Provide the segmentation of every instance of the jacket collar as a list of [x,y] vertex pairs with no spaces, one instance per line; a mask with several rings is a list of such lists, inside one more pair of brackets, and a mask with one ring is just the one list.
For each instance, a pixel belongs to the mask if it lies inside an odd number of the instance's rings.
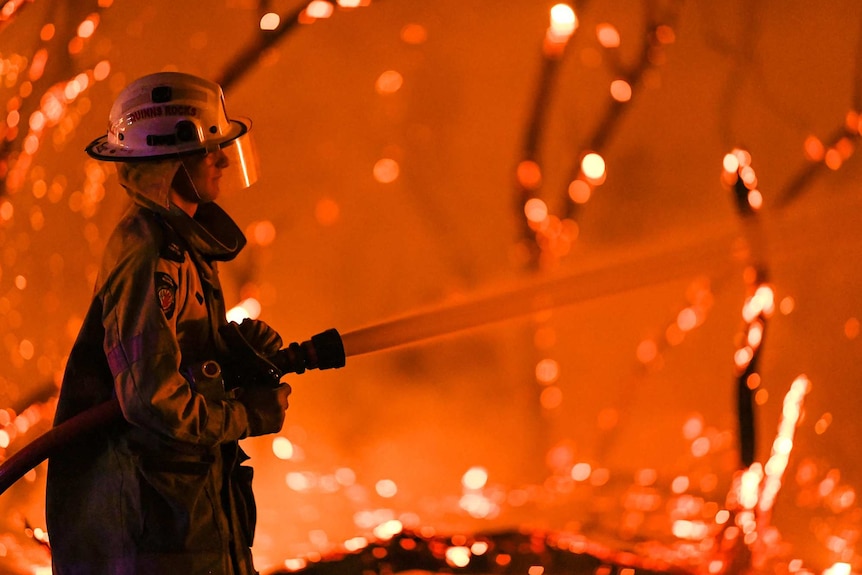
[[231,261],[242,250],[246,243],[246,238],[237,225],[223,209],[214,202],[199,205],[193,218],[175,206],[171,206],[165,215],[165,219],[171,226],[189,245],[194,250],[209,260],[222,261]]
[[223,261],[232,260],[246,244],[246,239],[242,232],[226,212],[215,203],[200,204],[193,218],[170,202],[170,188],[174,177],[181,164],[180,160],[165,160],[161,161],[137,162],[118,165],[118,176],[121,184],[137,204],[162,216],[189,245],[194,250],[208,260]]

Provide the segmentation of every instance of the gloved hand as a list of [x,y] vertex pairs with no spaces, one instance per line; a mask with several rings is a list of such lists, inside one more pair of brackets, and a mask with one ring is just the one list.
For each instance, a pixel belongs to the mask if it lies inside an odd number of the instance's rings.
[[255,350],[263,356],[268,358],[272,356],[282,348],[283,342],[281,336],[272,328],[263,321],[245,318],[238,326],[240,332],[248,344]]
[[283,425],[288,404],[288,397],[291,392],[291,387],[285,383],[274,388],[263,386],[254,386],[237,389],[237,399],[246,409],[248,421],[248,436],[257,436],[279,432]]

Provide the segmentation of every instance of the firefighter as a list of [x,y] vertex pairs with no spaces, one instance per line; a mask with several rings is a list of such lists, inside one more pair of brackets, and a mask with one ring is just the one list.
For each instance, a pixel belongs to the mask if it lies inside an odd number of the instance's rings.
[[[141,574],[247,575],[256,573],[251,554],[255,523],[255,506],[251,487],[252,469],[238,443],[243,438],[278,432],[283,425],[290,389],[287,385],[225,388],[217,363],[231,353],[218,329],[227,323],[217,264],[234,259],[246,243],[241,230],[215,201],[232,186],[247,186],[256,176],[249,121],[228,118],[220,85],[186,73],[166,72],[145,76],[131,83],[119,94],[110,111],[108,131],[85,149],[92,158],[116,163],[118,179],[133,201],[108,240],[91,304],[69,357],[60,392],[55,424],[114,397],[119,404],[125,420],[51,457],[48,469],[46,512],[55,575]],[[280,334],[261,321],[246,319],[238,327],[245,340],[264,358],[282,347]]]

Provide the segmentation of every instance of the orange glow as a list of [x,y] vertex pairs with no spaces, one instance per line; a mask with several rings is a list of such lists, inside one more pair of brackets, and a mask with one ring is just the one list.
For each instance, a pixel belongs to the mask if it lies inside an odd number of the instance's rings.
[[280,23],[280,16],[277,14],[272,12],[268,12],[261,17],[259,24],[260,30],[270,31],[275,30],[279,27]]
[[304,558],[292,558],[286,559],[283,563],[285,568],[289,571],[298,571],[305,568],[309,562]]
[[[763,477],[763,471],[760,463],[755,462],[751,467],[744,471],[740,479],[738,499],[742,507],[749,510],[754,508],[758,499],[759,485]],[[740,514],[740,518],[744,520],[747,516]]]
[[680,344],[684,341],[685,337],[685,332],[675,323],[673,323],[668,325],[665,331],[665,339],[667,343],[671,346],[675,346]]
[[658,41],[662,44],[670,44],[675,42],[675,32],[670,26],[666,25],[658,25],[655,31],[655,36]]
[[368,543],[367,539],[363,537],[354,537],[344,542],[344,546],[347,551],[352,552],[357,551],[366,547],[367,547]]
[[757,389],[760,385],[761,381],[761,376],[757,373],[752,373],[747,377],[746,381],[746,385],[749,389],[753,390]]
[[389,70],[382,73],[378,78],[375,84],[376,91],[380,94],[392,94],[399,90],[403,84],[403,78],[401,74],[394,70]]
[[233,321],[239,323],[246,318],[257,319],[260,315],[262,307],[259,301],[254,298],[248,298],[243,300],[238,304],[226,312],[228,321]]
[[673,493],[677,494],[681,494],[685,492],[689,487],[690,483],[689,478],[685,476],[678,476],[673,479],[671,485],[671,489]]
[[610,93],[613,99],[620,102],[628,102],[632,96],[632,87],[627,81],[620,79],[611,82],[610,89]]
[[756,321],[751,324],[749,328],[747,337],[748,345],[754,348],[760,345],[763,336],[764,328],[763,323]]
[[841,562],[837,562],[823,571],[823,575],[851,575],[852,571],[852,567],[850,563]]
[[250,237],[254,243],[260,246],[267,246],[273,243],[276,238],[276,229],[273,223],[267,219],[253,223],[250,227]]
[[844,334],[847,339],[855,339],[859,336],[860,330],[860,322],[856,317],[851,317],[845,322],[844,329]]
[[760,191],[755,189],[749,192],[747,198],[749,204],[752,209],[756,211],[760,209],[763,203],[763,199],[762,195]]
[[543,575],[544,571],[544,567],[540,565],[533,565],[528,568],[527,573],[529,575]]
[[820,139],[815,136],[811,135],[804,140],[804,152],[805,156],[808,160],[817,162],[822,161],[825,155],[825,148]]
[[683,426],[682,432],[684,438],[690,441],[701,435],[703,433],[704,425],[703,417],[696,415],[687,419]]
[[768,317],[774,312],[774,293],[771,287],[765,284],[761,284],[755,291],[754,295],[747,299],[743,308],[743,319],[748,323],[752,322],[761,314]]
[[84,44],[83,40],[80,36],[76,36],[69,41],[67,49],[69,53],[73,55],[78,54],[83,50]]
[[652,485],[656,482],[657,478],[657,470],[649,468],[639,469],[635,474],[635,481],[638,485],[643,486],[648,486]]
[[24,144],[24,151],[30,155],[34,155],[38,151],[39,145],[39,138],[32,134],[25,137]]
[[397,486],[394,481],[387,479],[382,479],[375,484],[375,490],[380,497],[389,498],[394,497],[398,492]]
[[536,380],[543,384],[550,384],[557,380],[559,376],[559,365],[557,361],[549,358],[541,360],[535,367]]
[[855,147],[853,141],[849,138],[845,136],[838,140],[835,144],[835,149],[839,154],[843,160],[847,160],[851,156],[853,152]]
[[516,172],[517,181],[522,187],[528,190],[535,190],[541,185],[542,177],[540,168],[536,162],[529,160],[525,160],[519,163]]
[[469,469],[464,474],[461,481],[464,488],[472,490],[480,490],[486,485],[488,478],[488,472],[484,467],[476,466]]
[[18,350],[20,355],[23,359],[28,360],[32,359],[35,352],[35,349],[33,344],[30,340],[24,339],[19,344]]
[[580,482],[586,481],[590,477],[592,470],[591,466],[587,463],[582,462],[574,465],[571,472],[571,476],[573,480]]
[[41,49],[37,50],[33,56],[28,76],[31,81],[35,81],[42,77],[48,57],[48,51],[42,47]]
[[548,216],[548,208],[544,201],[538,198],[531,198],[525,203],[524,212],[528,220],[533,223],[542,223]]
[[373,176],[378,182],[386,184],[394,182],[398,178],[400,169],[398,164],[394,159],[388,158],[382,158],[375,163],[373,170]]
[[581,170],[587,179],[594,181],[601,181],[605,176],[605,162],[602,156],[596,153],[587,153],[581,161]]
[[75,79],[65,84],[64,93],[63,91],[65,97],[67,101],[72,101],[79,95],[81,91],[81,87]]
[[675,537],[682,539],[696,540],[697,541],[704,539],[708,534],[708,527],[703,521],[677,520],[672,524],[672,531]]
[[[382,523],[373,529],[373,532],[376,537],[381,540],[388,540],[403,531],[403,525],[398,519],[392,519]],[[384,557],[386,554],[386,549],[382,548],[377,548],[383,552]]]
[[766,476],[758,505],[761,511],[767,511],[772,508],[776,496],[781,486],[783,476],[787,466],[790,453],[793,447],[793,440],[800,416],[805,395],[810,391],[811,383],[805,375],[800,375],[793,382],[784,400],[781,419],[779,423],[778,432],[774,441],[770,457],[765,467]]
[[860,122],[862,122],[862,117],[858,112],[854,110],[849,110],[845,116],[845,120],[844,125],[846,130],[851,133],[858,134],[860,133]]
[[753,358],[753,351],[749,346],[738,349],[734,355],[734,361],[736,366],[741,370],[745,368],[750,362]]
[[292,458],[294,453],[294,446],[287,438],[279,436],[272,440],[272,451],[277,458],[283,460],[288,460]]
[[574,11],[569,5],[561,3],[553,6],[550,12],[550,25],[547,36],[550,41],[557,43],[566,42],[578,27],[578,20]]
[[7,121],[6,119],[7,124],[11,129],[17,126],[20,120],[20,113],[16,110],[11,110],[7,115]]
[[621,42],[620,36],[618,30],[611,24],[607,23],[603,23],[596,26],[596,35],[599,42],[604,48],[618,48]]
[[427,31],[425,27],[419,24],[412,23],[404,26],[401,30],[400,36],[402,41],[408,44],[417,45],[424,43],[427,39]]
[[559,387],[551,385],[543,389],[540,395],[540,402],[543,408],[549,410],[558,408],[562,403],[563,396],[562,391]]
[[739,160],[737,156],[732,153],[724,155],[722,165],[725,172],[736,174],[739,168]]
[[706,436],[702,436],[697,438],[692,442],[691,447],[691,452],[694,457],[699,458],[703,457],[709,453],[711,446],[710,440]]
[[833,170],[838,170],[843,163],[843,159],[840,153],[835,148],[831,148],[827,150],[823,161],[827,167]]
[[748,165],[743,165],[739,171],[739,175],[743,182],[747,188],[752,189],[757,185],[757,180],[756,175],[752,167]]
[[19,110],[21,106],[21,98],[16,97],[12,97],[7,101],[6,106],[7,111]]
[[78,37],[85,39],[90,38],[95,31],[99,23],[99,15],[95,13],[90,15],[78,26],[77,33]]
[[584,204],[588,202],[591,196],[592,190],[591,186],[585,181],[580,179],[576,179],[569,184],[568,191],[569,197],[574,202],[580,204]]
[[340,209],[339,205],[335,200],[328,198],[322,198],[317,203],[315,207],[315,218],[318,223],[324,226],[330,226],[334,224],[339,220],[340,214]]
[[317,19],[322,19],[330,17],[334,13],[334,8],[332,4],[324,0],[314,0],[309,3],[305,10],[305,11],[309,17]]
[[593,472],[590,477],[590,484],[594,486],[601,486],[606,484],[610,479],[610,471],[606,468],[595,468]]
[[94,75],[94,79],[97,81],[102,81],[106,79],[110,73],[111,69],[110,62],[107,60],[103,60],[96,64],[93,71]]
[[41,131],[45,126],[45,119],[44,114],[40,111],[35,111],[30,117],[29,122],[29,126],[31,130],[36,131]]
[[54,37],[55,31],[55,27],[53,23],[49,23],[44,25],[40,31],[40,39],[45,42],[50,41]]
[[636,352],[636,356],[639,361],[644,364],[647,364],[653,361],[657,357],[658,349],[656,342],[650,339],[648,339],[641,342],[638,346]]
[[452,567],[461,568],[465,567],[469,564],[471,555],[469,548],[461,546],[454,546],[446,549],[445,554],[446,563]]
[[686,332],[695,328],[698,322],[697,313],[690,306],[680,311],[677,317],[677,324],[682,331]]

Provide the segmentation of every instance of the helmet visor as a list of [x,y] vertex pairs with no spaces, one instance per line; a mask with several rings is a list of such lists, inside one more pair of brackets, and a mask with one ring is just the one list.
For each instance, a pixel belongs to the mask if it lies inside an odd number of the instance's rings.
[[254,146],[249,131],[233,140],[211,145],[205,150],[201,150],[196,153],[179,155],[177,159],[181,162],[181,167],[174,177],[172,186],[184,199],[198,203],[205,203],[213,201],[224,195],[233,193],[248,187],[256,181],[258,164]]
[[253,139],[250,131],[246,131],[244,134],[220,146],[221,151],[226,155],[227,165],[222,171],[222,191],[229,193],[247,188],[254,184],[258,178],[259,161]]

